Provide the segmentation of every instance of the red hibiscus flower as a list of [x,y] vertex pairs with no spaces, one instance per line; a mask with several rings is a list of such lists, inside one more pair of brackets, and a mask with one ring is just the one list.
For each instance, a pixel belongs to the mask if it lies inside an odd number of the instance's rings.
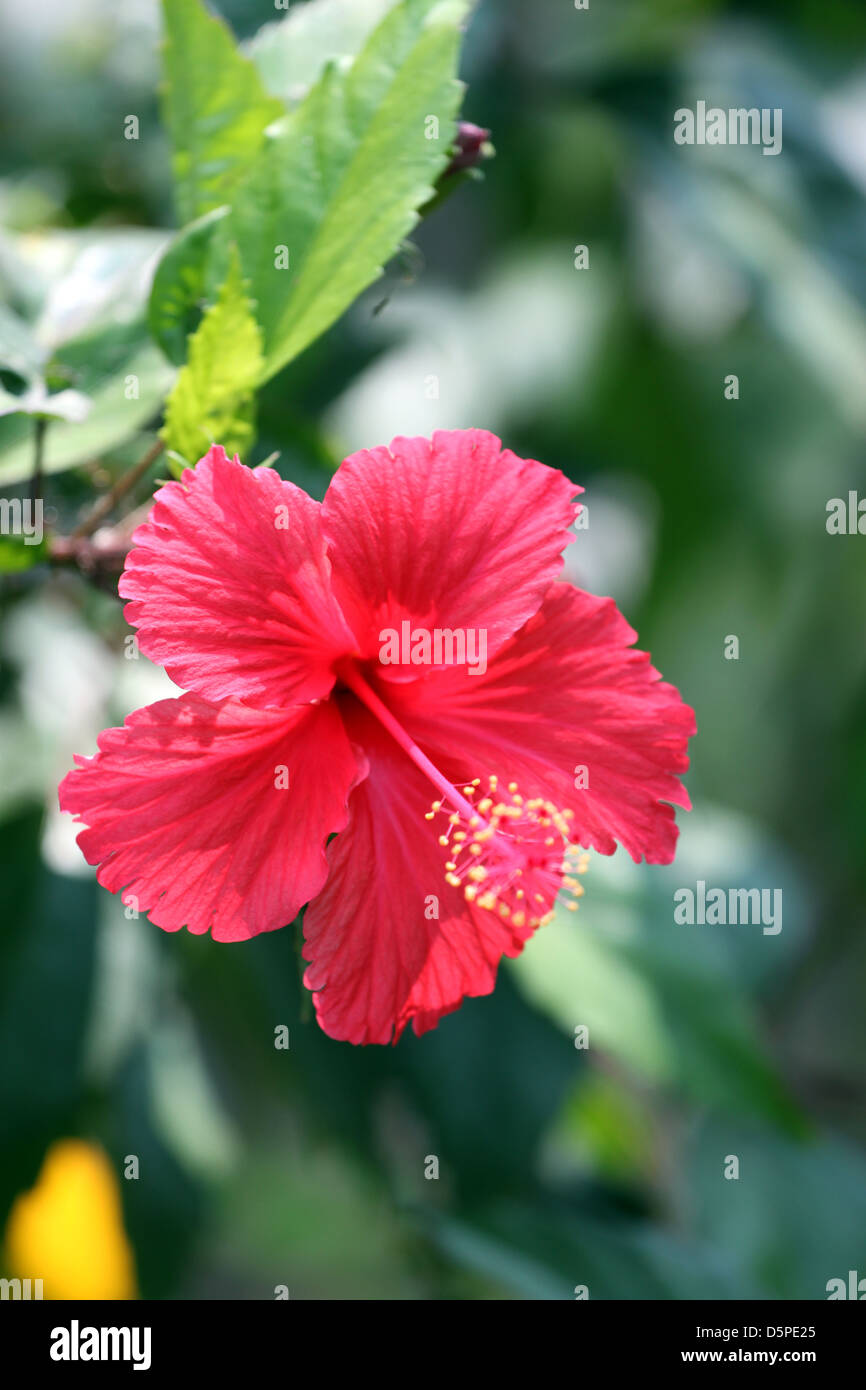
[[324,1031],[357,1044],[395,1042],[410,1019],[419,1035],[468,997],[491,992],[501,956],[516,956],[560,893],[579,896],[583,849],[611,854],[619,841],[637,861],[670,862],[677,837],[673,804],[690,805],[681,781],[695,718],[674,687],[661,681],[613,602],[556,582],[581,492],[559,472],[517,457],[488,432],[466,429],[359,452],[341,464],[321,505],[268,468],[251,470],[218,448],[157,492],[149,521],[137,530],[119,587],[142,651],[190,693],[133,712],[122,729],[105,730],[93,758],[79,758],[59,789],[61,805],[85,824],[77,842],[102,883],[167,930],[211,931],[216,941],[239,941],[289,924],[305,904],[305,974]]

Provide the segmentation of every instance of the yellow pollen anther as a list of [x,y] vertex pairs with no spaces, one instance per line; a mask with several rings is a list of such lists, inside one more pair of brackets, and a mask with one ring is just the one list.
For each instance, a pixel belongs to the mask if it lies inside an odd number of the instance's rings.
[[588,868],[589,856],[572,840],[574,811],[561,809],[544,796],[522,797],[516,781],[503,782],[500,792],[495,773],[484,779],[472,779],[431,805],[428,821],[441,811],[446,822],[439,844],[450,851],[445,864],[446,883],[462,890],[465,900],[484,910],[494,912],[523,933],[551,920],[559,893],[563,893],[567,909],[574,911],[584,890],[577,877]]

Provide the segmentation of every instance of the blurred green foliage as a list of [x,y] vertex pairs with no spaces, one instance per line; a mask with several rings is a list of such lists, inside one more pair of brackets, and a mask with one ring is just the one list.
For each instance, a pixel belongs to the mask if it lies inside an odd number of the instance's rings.
[[[866,38],[866,12],[847,3],[620,0],[578,11],[563,0],[482,0],[470,22],[463,51],[464,117],[491,129],[497,157],[423,221],[377,285],[258,391],[256,463],[278,451],[278,469],[320,497],[345,451],[438,426],[484,426],[585,485],[591,523],[567,558],[572,581],[616,597],[659,667],[698,711],[680,855],[666,870],[593,860],[578,917],[553,923],[501,972],[497,991],[393,1049],[353,1049],[318,1032],[299,981],[296,925],[237,947],[161,933],[95,887],[56,808],[55,787],[75,752],[92,752],[98,730],[167,690],[146,662],[124,660],[121,606],[81,575],[8,564],[1,655],[0,1209],[32,1183],[51,1140],[74,1133],[98,1139],[117,1163],[139,1154],[143,1178],[123,1184],[125,1215],[144,1295],[267,1298],[283,1283],[295,1298],[570,1298],[584,1284],[593,1298],[815,1297],[866,1258],[864,1067],[866,759],[863,538],[827,535],[826,502],[862,486],[866,414],[866,82],[856,60]],[[169,144],[157,110],[159,16],[155,2],[24,8],[3,0],[0,108],[9,132],[0,187],[1,386],[16,396],[37,384],[94,397],[86,420],[54,419],[46,430],[46,492],[61,532],[148,447],[203,301],[216,297],[208,226],[173,243],[187,280],[179,298],[148,303],[151,272],[175,233]],[[275,97],[298,111],[318,64],[356,52],[387,6],[324,0],[293,6],[294,45],[267,0],[227,0],[219,7],[260,72],[263,118]],[[672,112],[701,98],[720,106],[782,107],[785,149],[675,147]],[[672,892],[700,879],[717,886],[782,887],[784,930],[675,925]],[[6,496],[24,496],[33,456],[33,420],[23,413],[0,418],[0,479]],[[317,331],[369,281],[352,273]],[[141,387],[133,402],[113,388],[133,373]],[[574,269],[575,246],[589,247],[589,270]],[[740,1157],[739,1180],[723,1177],[728,1155]],[[728,635],[739,636],[739,660],[723,658]],[[139,118],[139,140],[122,136],[129,113]],[[159,464],[128,503],[145,502]],[[728,374],[739,376],[739,400],[724,397]],[[290,1029],[289,1050],[273,1047],[279,1026]]]

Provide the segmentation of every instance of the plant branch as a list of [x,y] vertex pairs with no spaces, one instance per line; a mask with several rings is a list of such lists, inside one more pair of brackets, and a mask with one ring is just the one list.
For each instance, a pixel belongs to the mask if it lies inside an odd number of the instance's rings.
[[80,524],[71,533],[70,540],[78,540],[90,536],[113,510],[116,505],[140,480],[163,451],[164,445],[162,440],[157,440],[142,458],[115,482],[108,492],[101,497]]
[[48,422],[45,417],[37,415],[34,419],[34,447],[33,470],[31,480],[31,498],[34,508],[37,500],[41,496],[43,480],[44,445]]
[[131,537],[138,524],[146,518],[149,508],[147,503],[129,514],[113,526],[103,528],[94,536],[55,536],[51,539],[49,551],[49,562],[56,567],[72,567],[89,578],[105,583],[113,588],[116,584],[117,577],[123,569],[126,557],[131,545]]

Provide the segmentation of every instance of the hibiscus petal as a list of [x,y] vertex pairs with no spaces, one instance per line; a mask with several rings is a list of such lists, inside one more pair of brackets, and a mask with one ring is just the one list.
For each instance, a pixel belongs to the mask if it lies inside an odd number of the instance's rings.
[[196,935],[211,930],[215,940],[236,941],[285,926],[323,885],[327,870],[324,848],[328,836],[345,825],[347,796],[360,771],[335,707],[329,702],[278,712],[260,712],[233,700],[215,706],[192,694],[134,711],[123,726],[102,732],[97,755],[81,758],[59,787],[60,805],[86,824],[77,841],[89,863],[98,865],[98,882],[146,914],[159,926],[173,931],[185,925]]
[[445,883],[444,852],[431,822],[424,819],[435,790],[375,721],[355,708],[351,697],[343,702],[353,740],[362,745],[369,760],[370,776],[351,794],[349,826],[328,845],[329,874],[323,891],[309,906],[304,918],[306,985],[312,990],[320,1026],[332,1037],[358,1044],[396,1042],[409,1020],[419,1036],[460,1005],[463,998],[492,992],[500,957],[518,955],[531,931],[515,929],[493,913],[469,907],[461,892]]
[[211,700],[233,697],[276,708],[326,696],[334,683],[332,665],[335,657],[352,650],[354,642],[330,590],[330,568],[321,531],[319,504],[270,468],[251,470],[216,445],[196,466],[157,491],[149,520],[136,530],[118,590],[126,600],[125,617],[137,629],[141,651],[164,667],[175,682]]
[[403,620],[426,629],[470,629],[486,632],[487,652],[492,653],[534,613],[562,565],[562,553],[571,538],[569,529],[579,509],[572,499],[582,490],[555,470],[502,449],[500,440],[485,430],[437,431],[432,438],[396,438],[390,446],[360,451],[345,460],[333,478],[322,506],[323,525],[330,544],[334,589],[366,659],[378,655],[384,630],[400,631]]
[[439,767],[454,780],[495,773],[503,783],[515,779],[523,796],[543,796],[574,812],[574,839],[582,845],[610,855],[619,841],[637,862],[669,863],[674,855],[677,836],[673,803],[688,808],[691,803],[678,775],[688,768],[687,739],[696,732],[694,714],[673,686],[662,681],[646,653],[631,649],[637,636],[609,598],[598,598],[563,583],[553,585],[538,613],[482,674],[472,676],[463,669],[433,671],[412,684],[394,687],[389,702],[395,715]]

